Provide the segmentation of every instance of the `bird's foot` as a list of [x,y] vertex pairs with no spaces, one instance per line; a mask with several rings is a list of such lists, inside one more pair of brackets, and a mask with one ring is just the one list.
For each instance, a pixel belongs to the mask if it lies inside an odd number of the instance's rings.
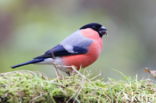
[[67,72],[66,72],[69,76],[77,74],[84,79],[89,80],[85,77],[87,76],[85,76],[77,70],[76,66],[72,65],[74,66],[64,66],[64,68],[70,68],[72,70]]

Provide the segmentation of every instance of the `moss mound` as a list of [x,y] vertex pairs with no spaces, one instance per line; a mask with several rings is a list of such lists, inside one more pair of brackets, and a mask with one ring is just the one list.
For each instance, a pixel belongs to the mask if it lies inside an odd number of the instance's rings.
[[128,77],[124,80],[119,81],[113,80],[104,81],[99,79],[95,80],[93,79],[87,80],[77,75],[66,77],[62,80],[58,79],[50,79],[41,73],[37,72],[27,71],[14,71],[16,72],[1,73],[0,76],[0,103],[133,103],[145,103],[149,102],[152,103],[156,103],[156,84],[153,83],[149,80],[142,80],[132,79]]

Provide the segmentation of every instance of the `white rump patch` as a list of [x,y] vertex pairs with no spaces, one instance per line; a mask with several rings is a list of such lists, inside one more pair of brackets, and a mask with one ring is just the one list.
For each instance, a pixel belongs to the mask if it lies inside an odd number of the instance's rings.
[[62,64],[62,62],[61,58],[54,58],[56,59],[50,58],[48,58],[43,61],[37,64],[45,64],[49,65],[54,64]]

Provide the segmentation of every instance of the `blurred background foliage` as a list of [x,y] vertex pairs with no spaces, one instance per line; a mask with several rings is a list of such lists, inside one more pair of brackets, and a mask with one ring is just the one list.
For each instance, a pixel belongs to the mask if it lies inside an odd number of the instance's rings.
[[[24,62],[43,53],[57,44],[67,36],[85,24],[93,22],[97,22],[102,24],[107,27],[108,31],[108,35],[103,37],[104,43],[104,49],[102,54],[98,61],[89,67],[88,66],[88,71],[93,72],[97,75],[100,71],[104,76],[119,78],[120,76],[114,69],[122,72],[128,75],[135,76],[137,73],[141,78],[147,75],[143,71],[144,67],[149,67],[153,69],[156,69],[156,7],[156,0],[62,0],[64,1],[56,0],[0,0],[0,72],[4,72],[11,71],[10,66],[20,63]],[[22,67],[15,70],[25,69],[37,71],[41,71],[47,74],[52,77],[55,77],[53,66],[48,66],[31,65]]]

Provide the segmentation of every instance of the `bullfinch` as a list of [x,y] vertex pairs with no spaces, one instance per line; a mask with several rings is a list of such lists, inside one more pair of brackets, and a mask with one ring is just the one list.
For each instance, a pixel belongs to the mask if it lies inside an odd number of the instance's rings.
[[66,38],[57,45],[51,49],[47,51],[42,55],[34,58],[30,61],[13,66],[12,67],[12,68],[16,68],[22,66],[30,64],[48,64],[53,65],[68,74],[73,71],[72,70],[70,67],[70,66],[74,66],[78,71],[80,68],[84,68],[90,65],[97,60],[102,50],[103,45],[103,41],[102,39],[103,35],[108,34],[106,33],[107,29],[105,27],[98,23],[91,23],[83,26],[75,32]]

